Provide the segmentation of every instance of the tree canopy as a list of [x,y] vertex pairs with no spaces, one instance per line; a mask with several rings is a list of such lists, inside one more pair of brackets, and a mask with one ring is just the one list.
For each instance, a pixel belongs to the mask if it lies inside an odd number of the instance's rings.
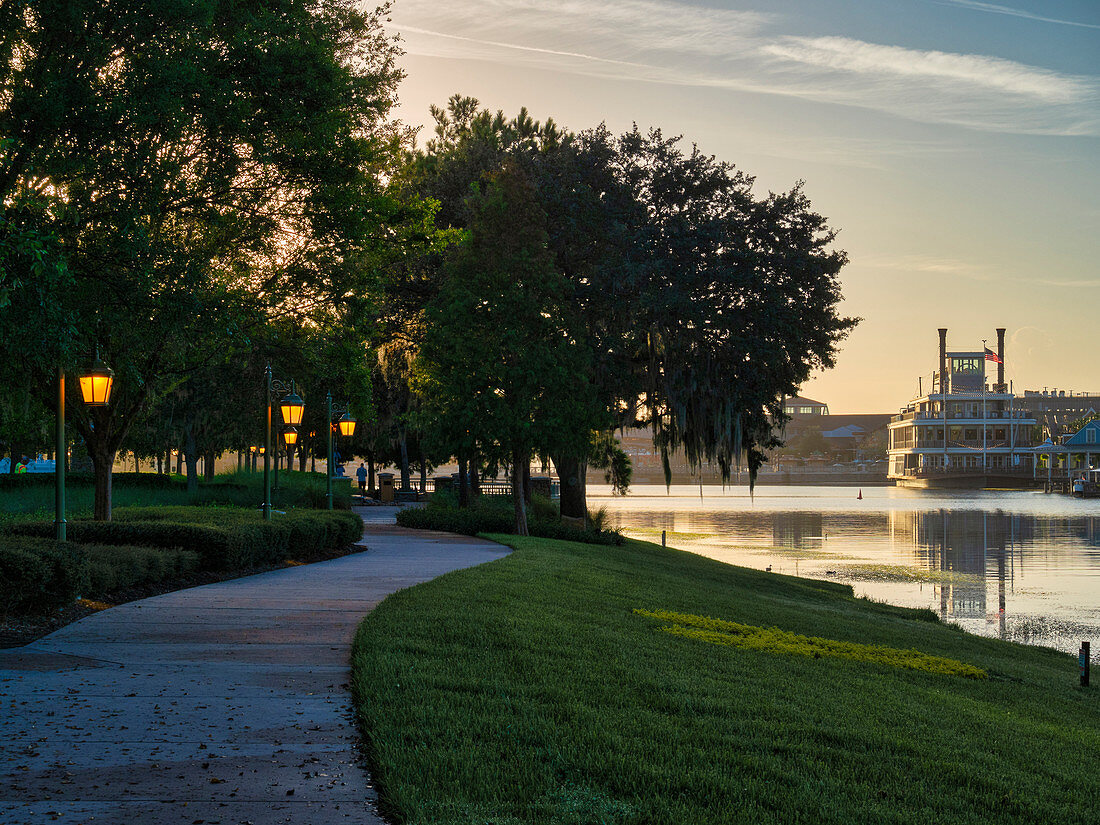
[[612,435],[616,427],[647,425],[663,455],[682,449],[692,464],[714,461],[725,475],[745,460],[753,477],[783,415],[781,404],[815,369],[828,367],[855,319],[841,317],[838,274],[846,261],[826,220],[814,212],[800,184],[760,198],[744,172],[656,129],[615,136],[602,126],[574,134],[523,109],[511,119],[459,94],[432,110],[436,133],[419,151],[390,116],[400,78],[397,43],[381,28],[389,7],[366,11],[352,0],[253,0],[25,0],[0,6],[0,358],[0,371],[21,385],[0,415],[9,443],[41,437],[33,419],[54,402],[59,367],[69,373],[98,353],[116,371],[115,394],[105,409],[70,405],[72,428],[87,447],[96,470],[96,517],[110,518],[110,468],[120,447],[155,455],[166,440],[185,447],[191,477],[196,457],[258,442],[264,366],[298,382],[309,403],[299,462],[324,443],[323,397],[352,402],[365,425],[348,449],[397,461],[407,488],[411,451],[422,466],[454,455],[462,466],[511,464],[517,485],[517,530],[525,529],[519,487],[532,455],[552,459],[563,481],[562,515],[584,517],[586,467],[605,466],[621,490],[630,470]]
[[[0,108],[1,296],[5,362],[32,376],[37,394],[48,399],[57,367],[90,359],[96,348],[118,374],[111,407],[93,411],[72,405],[74,426],[89,447],[97,473],[96,516],[109,518],[110,465],[125,436],[153,395],[203,361],[254,343],[246,320],[290,314],[298,317],[323,304],[338,305],[365,291],[362,278],[390,254],[410,211],[389,194],[386,174],[397,146],[387,119],[401,74],[395,66],[396,46],[380,29],[385,9],[364,13],[350,0],[317,4],[301,0],[259,0],[251,3],[127,0],[29,0],[0,14]],[[26,258],[38,259],[51,277],[26,278]]]
[[[753,480],[767,448],[775,445],[774,424],[783,420],[781,398],[794,393],[814,369],[832,367],[837,347],[857,320],[838,315],[841,296],[837,276],[847,257],[833,247],[835,232],[814,212],[799,182],[790,191],[756,197],[752,177],[657,130],[633,130],[617,138],[602,127],[575,134],[533,121],[525,109],[514,119],[480,109],[476,100],[455,95],[445,109],[433,108],[437,132],[425,149],[410,156],[400,179],[406,190],[438,203],[436,219],[447,227],[468,232],[465,244],[479,243],[470,229],[469,190],[507,167],[529,180],[546,244],[546,264],[555,272],[563,291],[557,318],[585,358],[573,380],[584,386],[595,409],[587,445],[545,442],[563,480],[562,513],[583,516],[584,476],[591,449],[611,427],[642,424],[651,428],[669,477],[669,454],[681,448],[692,465],[715,461],[725,477],[744,460]],[[456,270],[438,253],[390,285],[391,303],[409,326],[430,329],[439,319],[416,315],[452,289],[455,277],[475,284],[475,267]],[[494,440],[474,419],[461,428],[467,441]],[[479,322],[473,313],[463,318],[473,336]],[[453,426],[454,416],[438,417],[437,428]],[[513,266],[512,278],[522,278],[519,266]]]
[[465,202],[469,239],[449,262],[442,287],[426,309],[426,323],[419,356],[418,388],[425,400],[426,410],[437,426],[445,426],[461,449],[473,450],[475,433],[479,444],[512,463],[517,534],[527,534],[519,468],[529,463],[532,454],[568,445],[583,450],[598,411],[586,379],[589,353],[570,324],[577,318],[565,304],[566,283],[548,250],[544,216],[532,185],[517,164],[507,164],[475,185]]

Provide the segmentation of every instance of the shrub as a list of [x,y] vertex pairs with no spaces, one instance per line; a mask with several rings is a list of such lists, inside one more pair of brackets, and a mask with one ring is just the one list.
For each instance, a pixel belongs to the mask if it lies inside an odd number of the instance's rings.
[[[344,548],[362,536],[362,522],[358,515],[347,511],[292,511],[276,514],[271,522],[264,521],[259,511],[236,508],[178,506],[174,507],[118,508],[111,522],[76,520],[68,522],[68,537],[72,541],[84,544],[170,548],[197,553],[202,569],[215,570],[241,569],[278,563],[290,557],[312,559]],[[55,527],[49,522],[27,522],[10,525],[9,531],[20,535],[48,537]]]
[[[155,489],[180,489],[186,486],[184,477],[153,473],[113,472],[112,477],[113,487]],[[52,487],[55,482],[55,473],[0,474],[0,491],[24,489],[30,487],[45,486]],[[94,486],[94,476],[90,473],[78,473],[66,473],[66,484],[74,486]]]
[[290,557],[306,561],[342,550],[359,539],[363,531],[360,516],[347,511],[294,511],[277,515],[272,522],[264,522],[259,512],[232,508],[171,507],[121,508],[115,511],[115,522],[69,521],[67,531],[72,544],[53,541],[54,524],[47,521],[10,524],[7,534],[0,535],[0,614],[43,614],[66,605],[81,595],[101,597],[123,588],[159,581],[199,570],[237,570],[280,563]]
[[535,519],[541,521],[556,521],[560,516],[560,508],[559,503],[539,494],[532,494],[529,506],[529,515]]
[[192,551],[146,547],[99,545],[88,545],[83,548],[86,557],[89,584],[87,595],[98,598],[124,588],[161,581],[165,579],[188,574],[200,569],[200,555]]
[[[437,500],[437,493],[426,508],[404,508],[397,513],[397,523],[404,527],[433,530],[469,535],[476,535],[484,533],[512,533],[514,529],[514,516],[510,502],[505,502],[481,499],[466,509],[451,505],[446,497]],[[533,507],[529,513],[528,528],[532,536],[593,544],[614,545],[623,544],[623,537],[616,532],[587,530],[565,524],[555,518],[543,518]]]
[[80,548],[43,538],[0,536],[0,611],[11,614],[46,613],[71,602],[87,589],[88,583],[86,561]]

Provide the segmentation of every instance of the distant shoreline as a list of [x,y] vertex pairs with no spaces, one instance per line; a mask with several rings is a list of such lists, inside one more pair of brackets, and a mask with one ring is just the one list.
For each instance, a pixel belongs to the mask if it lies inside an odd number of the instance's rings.
[[[803,473],[781,474],[770,473],[758,475],[755,486],[800,486],[877,487],[896,486],[894,481],[879,473]],[[717,478],[704,479],[680,477],[673,475],[672,485],[722,485],[721,479]],[[634,477],[631,481],[631,486],[642,485],[665,485],[664,477]],[[748,487],[747,474],[743,471],[740,482],[734,475],[725,486],[730,487]],[[589,484],[597,484],[602,482],[589,478]]]

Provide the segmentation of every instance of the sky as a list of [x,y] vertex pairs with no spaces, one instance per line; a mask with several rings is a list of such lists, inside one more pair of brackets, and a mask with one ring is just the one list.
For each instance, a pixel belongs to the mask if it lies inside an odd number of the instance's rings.
[[429,108],[460,92],[512,117],[520,107],[576,131],[604,122],[614,132],[656,126],[753,175],[757,195],[786,190],[801,179],[816,210],[827,217],[850,261],[841,274],[844,313],[864,319],[842,345],[835,368],[812,376],[802,393],[829,404],[832,413],[895,412],[937,366],[937,327],[948,327],[949,348],[968,351],[995,344],[995,327],[1007,327],[1006,372],[1016,391],[1042,388],[1100,393],[1100,0],[758,0],[754,2],[651,0],[396,0],[388,28],[403,38],[405,78],[397,117],[431,137]]

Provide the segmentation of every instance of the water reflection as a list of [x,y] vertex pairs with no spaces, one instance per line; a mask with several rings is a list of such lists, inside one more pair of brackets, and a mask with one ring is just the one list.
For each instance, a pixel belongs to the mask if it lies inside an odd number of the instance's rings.
[[736,564],[850,582],[857,593],[903,605],[926,607],[973,632],[1075,651],[1083,638],[1100,639],[1100,522],[1095,504],[1033,493],[901,494],[892,488],[866,491],[857,504],[848,492],[827,488],[757,492],[756,498],[726,492],[704,496],[666,496],[662,487],[656,495],[633,495],[626,499],[600,498],[597,503],[608,508],[613,521],[631,535],[653,539],[667,529],[671,545]]
[[[946,580],[940,587],[940,613],[943,618],[954,616],[990,620],[997,617],[1000,633],[1005,630],[1006,606],[1006,580],[1014,571],[1015,549],[1022,535],[1026,533],[1029,538],[1034,534],[1034,517],[1009,516],[1001,512],[990,513],[969,511],[955,512],[942,510],[935,512],[891,513],[892,519],[911,532],[921,562],[927,569],[947,573],[967,573],[971,578]],[[987,604],[986,578],[995,578],[997,585],[997,613],[990,614]]]
[[787,514],[783,519],[773,514],[772,523],[772,532],[773,542],[775,546],[807,549],[814,548],[820,549],[821,543],[827,539],[824,528],[824,520],[821,513],[795,512]]

